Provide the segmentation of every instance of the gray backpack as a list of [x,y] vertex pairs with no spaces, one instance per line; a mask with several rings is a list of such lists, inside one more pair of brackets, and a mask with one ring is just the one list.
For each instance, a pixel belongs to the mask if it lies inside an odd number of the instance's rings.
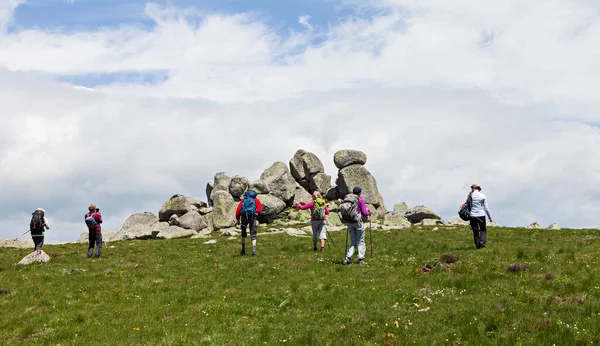
[[354,223],[362,221],[362,217],[358,209],[358,195],[352,194],[347,194],[344,199],[340,206],[340,215],[343,221],[350,223]]

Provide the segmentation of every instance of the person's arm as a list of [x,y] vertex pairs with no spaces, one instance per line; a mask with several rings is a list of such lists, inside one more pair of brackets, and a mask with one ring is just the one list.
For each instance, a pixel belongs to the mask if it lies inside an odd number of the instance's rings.
[[314,206],[314,202],[312,201],[310,202],[309,202],[304,205],[302,205],[298,202],[296,205],[300,210],[304,210],[312,208]]
[[[256,210],[257,214],[258,214],[262,213],[263,209],[263,208],[262,204],[258,198],[256,200]],[[241,208],[241,203],[240,206]]]
[[492,218],[491,217],[487,203],[487,201],[488,200],[484,199],[483,204],[484,205],[484,209],[491,223],[492,222],[493,222]]
[[325,215],[329,215],[330,213],[329,209],[328,208],[327,203],[325,206]]
[[366,205],[366,203],[364,199],[360,199],[358,202],[361,215],[366,216],[370,216],[371,214],[371,212],[367,210]]
[[104,221],[103,220],[101,214],[98,212],[97,211],[94,215],[94,217],[99,225],[100,224]]
[[46,217],[43,217],[44,227],[47,229],[51,228],[49,226],[49,224]]
[[236,209],[236,220],[239,224],[240,220],[240,216],[242,204],[242,202],[241,200],[238,204],[237,208]]

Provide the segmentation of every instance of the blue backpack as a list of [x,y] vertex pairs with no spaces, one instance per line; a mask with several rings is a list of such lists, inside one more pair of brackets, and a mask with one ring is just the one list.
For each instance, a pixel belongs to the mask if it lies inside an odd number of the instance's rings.
[[96,213],[90,212],[85,218],[85,222],[88,228],[93,229],[95,229],[98,225],[97,221],[95,220],[94,215]]
[[244,193],[244,197],[240,213],[242,215],[246,215],[247,218],[253,217],[257,215],[256,210],[256,200],[257,194],[256,192],[252,190],[248,190],[248,191]]

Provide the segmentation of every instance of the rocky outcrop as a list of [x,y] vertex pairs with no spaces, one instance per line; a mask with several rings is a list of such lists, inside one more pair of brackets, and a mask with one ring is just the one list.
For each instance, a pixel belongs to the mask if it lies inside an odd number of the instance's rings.
[[326,195],[331,188],[331,176],[324,173],[316,173],[309,178],[309,190],[313,192],[318,190],[322,195]]
[[213,192],[211,196],[213,203],[212,222],[214,230],[218,230],[223,228],[227,228],[232,226],[236,224],[235,213],[237,204],[227,190],[218,190]]
[[0,248],[6,247],[13,248],[22,248],[20,249],[32,248],[33,250],[34,246],[33,241],[29,240],[28,241],[22,240],[7,239],[9,238],[0,240]]
[[[123,233],[118,231],[104,231],[103,229],[102,234],[102,238],[103,242],[112,242],[116,241],[127,240],[126,239]],[[79,243],[88,243],[89,239],[89,232],[85,232],[81,233],[79,239],[76,241]]]
[[262,202],[263,210],[260,216],[266,220],[270,220],[274,218],[274,217],[285,209],[286,205],[282,200],[272,195],[258,195],[257,198]]
[[393,207],[394,213],[401,215],[405,215],[408,210],[410,209],[408,205],[404,202],[403,202],[399,204],[394,204],[394,209]]
[[50,257],[42,250],[38,251],[35,251],[26,256],[17,264],[21,265],[27,265],[33,263],[45,263],[50,261]]
[[176,226],[171,226],[166,223],[161,223],[157,226],[155,226],[155,230],[159,230],[156,236],[157,239],[166,239],[185,238],[193,236],[197,233],[195,230],[190,229],[186,229]]
[[160,221],[168,221],[172,215],[181,216],[191,211],[197,211],[198,209],[206,207],[208,204],[196,198],[187,197],[179,194],[173,196],[167,201],[163,205],[159,211],[158,217]]
[[403,214],[399,214],[395,212],[389,212],[383,215],[383,225],[386,226],[392,226],[396,227],[400,229],[405,228],[410,228],[412,225],[410,221],[403,216]]
[[334,154],[334,162],[335,166],[339,169],[343,169],[344,168],[355,164],[362,165],[366,164],[367,160],[366,154],[360,151],[354,150],[340,150]]
[[538,221],[536,221],[526,227],[528,229],[540,229],[542,228]]
[[297,184],[294,197],[294,200],[298,201],[303,204],[305,204],[311,201],[312,197],[303,187],[298,184]]
[[173,222],[169,221],[170,226],[171,225],[180,227],[184,229],[192,230],[196,232],[208,227],[208,223],[205,217],[199,213],[195,211],[190,211],[181,217],[177,217]]
[[119,232],[122,234],[123,239],[127,240],[136,239],[147,239],[154,238],[158,232],[153,231],[152,227],[156,224],[159,223],[159,219],[153,214],[149,212],[140,213],[134,214],[128,217],[122,226]]
[[240,198],[243,194],[248,188],[250,184],[247,178],[238,176],[234,176],[231,180],[229,186],[229,193],[235,198]]
[[441,217],[432,211],[428,208],[424,206],[417,206],[410,209],[406,212],[405,216],[411,223],[415,224],[420,222],[425,219],[430,219],[441,220]]
[[276,162],[262,173],[260,178],[265,181],[270,191],[270,194],[282,200],[287,206],[292,204],[296,189],[296,182],[286,166],[283,162]]
[[265,181],[261,179],[258,179],[250,183],[249,189],[257,192],[257,194],[268,194],[270,191]]
[[366,203],[374,205],[377,209],[381,209],[385,210],[383,199],[378,189],[376,181],[369,171],[363,166],[358,164],[354,164],[343,168],[339,170],[336,184],[340,192],[340,196],[344,196],[352,192],[352,190],[356,185],[362,188],[362,196]]
[[549,230],[560,230],[561,228],[558,224],[554,223],[550,225],[546,228]]

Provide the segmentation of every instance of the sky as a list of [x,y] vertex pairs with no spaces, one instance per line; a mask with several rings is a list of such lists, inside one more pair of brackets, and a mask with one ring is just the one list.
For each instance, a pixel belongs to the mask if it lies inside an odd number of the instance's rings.
[[165,200],[178,193],[206,200],[205,187],[218,171],[258,179],[262,171],[278,160],[287,163],[298,149],[309,150],[322,159],[327,174],[337,177],[332,154],[341,149],[359,149],[369,156],[366,166],[376,179],[388,209],[403,201],[410,206],[426,205],[447,220],[455,217],[473,182],[483,186],[494,221],[506,226],[525,226],[537,220],[544,228],[554,222],[565,228],[600,227],[600,99],[597,94],[600,75],[600,2],[589,0],[472,1],[418,0],[175,0],[150,2],[125,0],[0,0],[0,238],[15,238],[27,229],[32,210],[44,208],[51,226],[45,237],[48,243],[76,240],[86,230],[83,217],[89,203],[96,203],[104,214],[104,230],[119,230],[128,215],[146,210],[156,214]]

